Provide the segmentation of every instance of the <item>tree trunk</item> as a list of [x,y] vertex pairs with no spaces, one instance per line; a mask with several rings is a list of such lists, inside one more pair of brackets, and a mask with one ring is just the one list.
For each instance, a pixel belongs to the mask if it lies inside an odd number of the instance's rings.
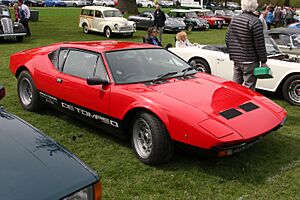
[[136,5],[136,0],[119,0],[118,7],[122,13],[126,14],[130,13],[131,14],[136,14],[138,13],[138,9]]

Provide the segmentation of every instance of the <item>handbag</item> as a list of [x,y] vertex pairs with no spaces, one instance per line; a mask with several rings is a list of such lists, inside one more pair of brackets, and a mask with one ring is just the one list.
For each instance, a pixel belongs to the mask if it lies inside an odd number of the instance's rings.
[[254,68],[254,76],[259,79],[264,79],[273,78],[271,69],[268,67],[258,67],[260,66]]

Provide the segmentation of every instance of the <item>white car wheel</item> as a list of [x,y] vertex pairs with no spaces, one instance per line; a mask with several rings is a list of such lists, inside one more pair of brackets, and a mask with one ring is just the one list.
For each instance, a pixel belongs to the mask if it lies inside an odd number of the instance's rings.
[[294,75],[290,77],[289,77],[285,82],[283,86],[283,91],[282,89],[284,99],[288,102],[294,105],[296,105],[300,106],[300,75]]
[[110,38],[112,34],[111,29],[108,27],[106,27],[105,30],[105,36],[108,38]]

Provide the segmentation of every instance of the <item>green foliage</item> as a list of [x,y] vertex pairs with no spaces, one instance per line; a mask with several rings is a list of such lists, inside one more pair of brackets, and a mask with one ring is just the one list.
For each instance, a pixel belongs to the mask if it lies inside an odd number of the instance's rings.
[[300,7],[300,1],[298,0],[290,0],[290,6],[298,8]]
[[[39,21],[30,23],[33,36],[25,39],[23,43],[7,42],[0,44],[0,83],[6,87],[7,95],[1,102],[6,109],[18,115],[44,132],[51,137],[67,147],[98,172],[102,179],[104,192],[103,199],[186,199],[300,199],[300,158],[300,129],[299,125],[300,113],[300,108],[289,104],[274,95],[267,96],[286,109],[289,113],[286,125],[277,131],[270,134],[262,141],[250,149],[246,151],[227,158],[217,159],[203,157],[181,149],[177,150],[172,161],[161,166],[153,167],[142,164],[134,155],[129,142],[123,140],[51,109],[46,109],[38,113],[27,112],[22,109],[18,100],[16,89],[17,79],[10,74],[9,67],[9,55],[18,51],[63,41],[103,40],[107,39],[103,35],[94,33],[85,35],[78,26],[78,21],[80,9],[76,8],[34,8],[39,10]],[[226,28],[220,30],[194,31],[188,34],[190,41],[202,44],[212,43],[217,44],[224,44]],[[142,36],[146,35],[146,31],[137,31],[132,38],[118,37],[114,39],[141,42]],[[174,43],[175,34],[163,34],[163,43]]]
[[281,6],[285,5],[285,0],[260,0],[258,1],[260,5],[269,4]]

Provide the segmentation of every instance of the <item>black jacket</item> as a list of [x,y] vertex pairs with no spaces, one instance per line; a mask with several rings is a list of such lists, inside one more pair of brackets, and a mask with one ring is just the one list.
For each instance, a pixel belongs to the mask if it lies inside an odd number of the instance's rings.
[[[147,36],[145,39],[145,43],[154,45],[154,44],[150,36]],[[154,37],[154,40],[159,44],[157,45],[162,46],[160,41],[159,41],[157,37]]]
[[153,16],[154,14],[154,21],[153,26],[160,27],[164,27],[165,25],[166,18],[165,14],[161,9],[159,12],[156,10],[155,9]]
[[241,15],[233,17],[227,31],[226,38],[226,44],[228,48],[230,59],[237,63],[250,62],[258,62],[267,63],[267,56],[264,37],[263,29],[261,21],[259,20],[257,16],[250,12],[243,12]]

